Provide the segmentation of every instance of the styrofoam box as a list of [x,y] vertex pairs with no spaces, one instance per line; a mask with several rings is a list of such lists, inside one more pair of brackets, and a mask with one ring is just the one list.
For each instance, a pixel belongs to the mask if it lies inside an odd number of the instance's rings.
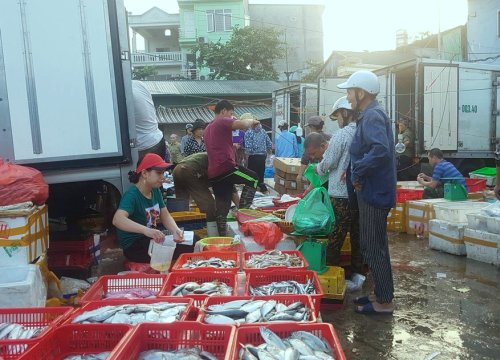
[[472,229],[486,231],[488,230],[487,225],[487,219],[488,217],[479,213],[469,213],[467,214],[466,214],[468,225],[468,227]]
[[[48,247],[48,210],[46,205],[42,205],[38,210],[27,216],[7,217],[0,218],[0,239],[3,241],[15,242],[20,240],[29,235],[33,236],[40,235],[32,240],[28,246],[0,246],[0,268],[6,266],[26,265],[32,262],[46,251]],[[28,226],[31,220],[32,225],[29,228],[28,232],[16,235],[11,235],[14,230]]]
[[469,173],[469,177],[471,178],[486,179],[486,185],[491,187],[495,186],[496,180],[496,176],[492,176],[477,174]]
[[4,308],[15,307],[41,307],[45,306],[47,293],[46,287],[41,275],[40,268],[36,265],[18,265],[20,266],[2,267],[2,274],[0,277],[0,307]]
[[429,221],[429,247],[433,249],[438,250],[457,255],[466,255],[466,248],[463,240],[466,223],[456,223],[435,219]]
[[464,240],[467,250],[467,257],[471,259],[487,263],[493,264],[500,267],[500,235],[491,233],[484,231],[466,228],[464,234]]
[[467,219],[466,214],[478,212],[489,204],[485,202],[465,201],[451,201],[453,202],[439,203],[435,204],[434,207],[436,215],[436,219],[443,220],[460,223],[466,223]]
[[441,198],[436,199],[414,200],[406,202],[406,232],[409,234],[415,234],[418,232],[422,232],[426,237],[428,234],[428,221],[434,219],[434,204],[439,203],[448,202],[448,200]]
[[488,232],[495,234],[500,235],[500,217],[496,217],[490,216],[489,218],[488,216],[486,220],[487,224],[487,228]]

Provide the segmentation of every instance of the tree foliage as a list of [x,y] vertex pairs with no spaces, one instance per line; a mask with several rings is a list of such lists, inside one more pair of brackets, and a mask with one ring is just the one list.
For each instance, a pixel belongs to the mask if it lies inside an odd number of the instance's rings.
[[307,63],[308,67],[309,68],[307,73],[303,76],[301,80],[304,82],[309,82],[313,83],[317,81],[317,77],[318,77],[321,71],[324,64],[323,62],[311,60],[309,60],[305,63]]
[[135,80],[143,80],[147,78],[148,76],[152,76],[157,75],[158,72],[156,66],[153,66],[147,65],[143,67],[138,67],[134,68],[132,74],[132,78]]
[[214,79],[239,80],[278,80],[278,74],[273,65],[275,60],[282,58],[284,51],[283,44],[280,39],[280,31],[273,28],[264,28],[247,26],[243,28],[234,27],[231,39],[225,44],[220,41],[213,43],[202,43],[197,45],[194,50],[197,57],[197,62],[199,67],[208,67],[215,71],[211,76]]

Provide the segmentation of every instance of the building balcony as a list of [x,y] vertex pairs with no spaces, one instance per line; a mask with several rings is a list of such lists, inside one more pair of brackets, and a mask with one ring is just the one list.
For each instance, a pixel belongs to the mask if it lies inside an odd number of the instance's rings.
[[183,54],[180,52],[153,52],[143,53],[137,52],[139,53],[132,53],[132,65],[144,66],[148,65],[155,66],[180,66],[183,62]]

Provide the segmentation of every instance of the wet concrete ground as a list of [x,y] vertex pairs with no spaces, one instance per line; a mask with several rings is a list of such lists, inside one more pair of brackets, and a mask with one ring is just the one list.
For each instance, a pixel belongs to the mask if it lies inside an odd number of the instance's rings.
[[440,352],[434,359],[500,359],[500,271],[497,267],[458,256],[448,254],[429,249],[427,239],[420,240],[411,235],[390,233],[390,248],[395,287],[396,310],[393,315],[361,315],[354,312],[351,298],[373,291],[373,283],[369,275],[362,291],[348,294],[344,308],[339,310],[322,311],[323,321],[334,325],[348,359],[431,359],[434,353]]

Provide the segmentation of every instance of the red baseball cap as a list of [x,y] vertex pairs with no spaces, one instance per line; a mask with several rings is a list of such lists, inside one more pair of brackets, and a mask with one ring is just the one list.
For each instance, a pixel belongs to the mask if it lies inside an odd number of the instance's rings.
[[159,155],[153,153],[149,153],[144,156],[144,157],[140,163],[139,163],[135,172],[138,174],[144,170],[152,168],[163,169],[165,169],[171,165],[171,164],[165,162]]

